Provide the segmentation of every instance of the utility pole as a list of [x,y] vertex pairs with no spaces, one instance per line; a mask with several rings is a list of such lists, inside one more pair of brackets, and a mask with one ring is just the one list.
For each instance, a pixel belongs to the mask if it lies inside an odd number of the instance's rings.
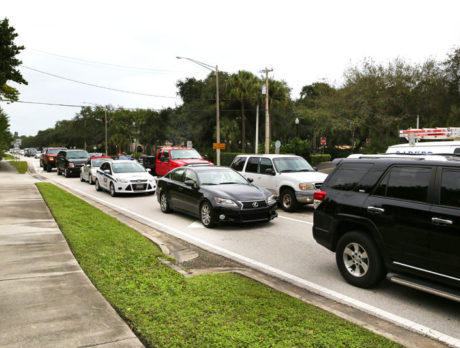
[[108,153],[108,148],[107,131],[107,107],[105,107],[105,152],[106,156],[110,155]]
[[269,154],[270,135],[270,131],[269,106],[269,86],[268,73],[274,70],[266,68],[263,70],[259,72],[265,72],[266,76],[265,89],[266,97],[265,116],[266,114],[265,123],[265,154]]
[[[218,72],[218,68],[217,64],[215,68],[216,74],[216,142],[220,144],[220,119],[219,100],[219,81]],[[216,152],[217,161],[217,165],[220,166],[221,162],[220,149],[217,149]]]
[[258,140],[259,134],[258,136],[259,128],[259,103],[257,103],[256,112],[256,121],[255,138],[255,154],[259,153],[258,152]]

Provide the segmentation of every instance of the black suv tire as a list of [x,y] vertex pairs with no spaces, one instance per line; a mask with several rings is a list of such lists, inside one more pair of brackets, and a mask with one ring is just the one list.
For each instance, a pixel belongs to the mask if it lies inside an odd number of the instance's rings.
[[385,271],[381,256],[371,236],[367,233],[360,231],[351,231],[344,234],[338,241],[336,253],[336,260],[340,273],[347,282],[355,286],[363,288],[368,288],[373,286],[380,282],[384,277]]

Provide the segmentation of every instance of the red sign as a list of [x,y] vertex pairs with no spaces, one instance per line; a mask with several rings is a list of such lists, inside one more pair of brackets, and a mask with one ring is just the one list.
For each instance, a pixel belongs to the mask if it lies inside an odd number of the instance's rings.
[[321,137],[320,140],[320,144],[322,145],[326,145],[326,137]]
[[369,139],[371,138],[366,138],[366,144],[369,145],[370,145],[371,140]]

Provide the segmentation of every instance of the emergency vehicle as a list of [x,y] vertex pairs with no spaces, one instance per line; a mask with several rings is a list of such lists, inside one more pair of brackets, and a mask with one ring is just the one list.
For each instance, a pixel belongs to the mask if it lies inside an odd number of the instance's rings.
[[[416,129],[400,130],[399,136],[407,139],[409,143],[394,145],[388,147],[386,153],[391,154],[415,154],[420,155],[433,154],[456,155],[460,156],[460,141],[451,139],[460,139],[460,128],[450,127],[446,127],[444,128],[428,128]],[[451,140],[449,141],[441,141],[419,142],[421,140],[426,140]]]

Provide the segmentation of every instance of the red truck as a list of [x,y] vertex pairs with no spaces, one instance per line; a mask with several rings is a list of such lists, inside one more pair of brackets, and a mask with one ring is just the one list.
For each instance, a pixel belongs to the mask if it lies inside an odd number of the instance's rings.
[[40,162],[40,166],[44,168],[47,172],[51,172],[51,169],[56,167],[56,157],[58,152],[67,148],[64,147],[50,147],[42,154]]
[[157,176],[163,176],[173,169],[179,167],[192,164],[205,164],[214,165],[213,163],[203,158],[196,150],[192,148],[172,147],[163,147],[158,150],[155,161],[155,172]]

